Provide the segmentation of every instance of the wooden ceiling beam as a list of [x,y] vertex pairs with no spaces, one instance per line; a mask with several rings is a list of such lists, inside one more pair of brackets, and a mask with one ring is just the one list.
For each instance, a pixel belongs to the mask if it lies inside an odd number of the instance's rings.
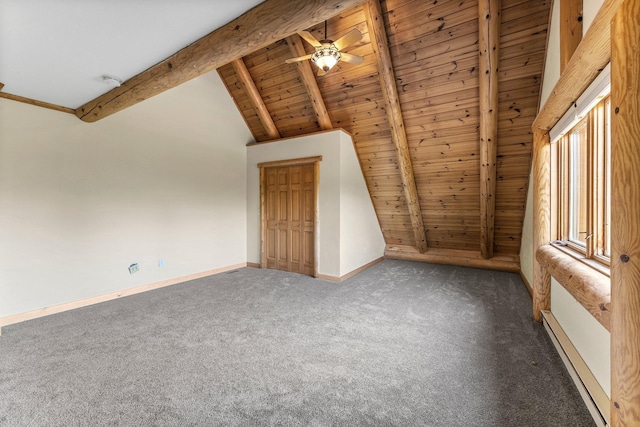
[[426,234],[417,190],[404,122],[401,110],[393,67],[382,12],[379,0],[369,0],[364,7],[365,15],[371,41],[372,48],[376,57],[378,65],[380,82],[388,119],[391,130],[391,136],[396,149],[399,167],[406,201],[410,216],[416,247],[420,253],[424,253],[427,248]]
[[362,4],[364,0],[309,0],[292,2],[288,0],[267,0],[220,28],[207,35],[161,62],[128,80],[121,85],[78,108],[75,114],[81,119],[88,122],[94,122],[231,62],[248,54],[341,13],[346,10]]
[[[299,61],[294,64],[296,64],[300,77],[312,104],[313,109],[316,115],[319,125],[322,130],[329,130],[333,128],[331,120],[319,88],[309,61]],[[293,57],[297,57],[307,55],[301,37],[297,34],[293,34],[286,39]]]
[[498,124],[498,79],[499,57],[501,0],[479,0],[479,72],[480,138],[480,233],[481,240],[480,249],[483,258],[488,259],[493,256],[495,211],[496,171]]
[[281,136],[263,100],[242,58],[238,58],[231,62],[238,79],[246,91],[250,100],[254,106],[259,119],[266,131],[269,138],[272,139],[279,139]]
[[[14,101],[49,109],[66,113],[71,114],[75,114],[75,110],[71,108],[65,107],[55,104],[48,103],[43,101],[39,101],[34,99],[11,94],[4,92],[0,92],[0,98],[8,99]],[[0,89],[2,88],[0,85]]]

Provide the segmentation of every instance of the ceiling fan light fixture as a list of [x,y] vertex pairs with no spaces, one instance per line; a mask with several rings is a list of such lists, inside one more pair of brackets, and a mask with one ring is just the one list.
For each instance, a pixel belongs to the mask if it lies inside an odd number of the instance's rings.
[[325,46],[316,50],[311,57],[311,61],[317,66],[321,69],[326,72],[336,65],[340,60],[341,55],[337,48],[332,44],[329,46]]

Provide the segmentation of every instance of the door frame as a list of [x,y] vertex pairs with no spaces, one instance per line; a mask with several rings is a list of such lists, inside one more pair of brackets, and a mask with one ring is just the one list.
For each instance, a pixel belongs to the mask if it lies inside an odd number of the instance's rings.
[[259,163],[257,166],[260,170],[260,250],[261,268],[266,268],[267,263],[266,246],[266,200],[265,196],[266,190],[265,169],[272,167],[280,167],[299,166],[313,164],[314,168],[314,188],[315,200],[313,224],[314,232],[314,270],[313,277],[318,278],[319,244],[319,229],[318,225],[319,201],[319,162],[322,161],[322,156],[309,157]]

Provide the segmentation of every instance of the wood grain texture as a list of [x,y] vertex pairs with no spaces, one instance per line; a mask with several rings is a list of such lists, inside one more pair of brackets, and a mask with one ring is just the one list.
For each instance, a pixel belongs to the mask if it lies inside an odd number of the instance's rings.
[[322,161],[322,156],[311,156],[313,157],[300,158],[283,160],[266,162],[261,163],[257,164],[257,168],[275,167],[296,166],[309,164]]
[[404,192],[415,238],[415,245],[419,252],[425,252],[427,247],[427,241],[413,170],[402,114],[395,81],[395,77],[387,40],[386,32],[380,4],[378,0],[369,0],[365,6],[365,14],[370,36],[372,40],[372,46],[378,62],[379,74],[383,97],[387,112],[387,116],[392,134],[392,138],[397,150],[398,162],[402,179]]
[[539,247],[535,255],[537,261],[543,267],[603,326],[611,332],[611,320],[612,316],[610,284],[609,278],[559,249],[547,244]]
[[534,129],[550,130],[568,109],[572,105],[607,64],[611,57],[611,41],[610,36],[611,22],[618,7],[622,4],[623,0],[605,0],[595,18],[552,91],[533,124]]
[[[330,116],[329,115],[309,61],[301,61],[296,63],[299,74],[311,102],[318,121],[319,126],[323,130],[328,130],[333,128]],[[289,45],[292,56],[295,57],[303,56],[307,54],[304,48],[302,38],[297,34],[293,34],[287,38],[287,44]]]
[[582,18],[583,0],[560,0],[560,69],[561,74],[570,60],[576,49],[582,39],[583,26],[582,25]]
[[300,165],[267,167],[261,168],[265,179],[261,186],[265,192],[265,206],[260,210],[266,213],[266,218],[260,219],[266,231],[264,252],[266,252],[266,267],[286,271],[310,275],[316,274],[315,259],[315,232],[316,228],[315,215],[317,194],[315,190],[315,162]]
[[640,426],[640,204],[640,90],[640,2],[627,0],[622,3],[612,23],[611,105],[612,109],[611,148],[612,163],[611,226],[611,287],[613,311],[611,344],[612,383],[611,394],[612,426]]
[[75,110],[65,107],[33,99],[11,94],[3,92],[0,92],[0,98],[7,99],[40,107],[62,112],[71,114],[75,114]]
[[279,139],[281,136],[273,120],[270,115],[258,90],[241,57],[231,62],[238,79],[247,93],[250,100],[253,105],[260,120],[266,132],[270,139]]
[[[551,202],[550,163],[550,148],[549,133],[544,131],[535,131],[534,136],[533,159],[533,198],[534,202],[533,211],[533,253],[537,252],[538,248],[550,242],[550,206]],[[550,310],[550,276],[548,271],[537,259],[534,259],[533,274],[533,317],[538,322],[542,322],[542,315],[541,310]]]
[[424,253],[419,253],[413,246],[387,244],[385,251],[385,258],[427,262],[439,264],[445,264],[479,268],[518,273],[520,270],[519,256],[515,255],[500,254],[496,254],[490,259],[485,259],[478,250],[461,250],[430,248]]
[[[380,0],[395,80],[428,248],[480,252],[480,145],[479,64],[478,45],[479,25],[477,1],[451,2],[421,2],[413,0]],[[519,254],[533,143],[531,124],[536,116],[551,0],[502,0],[498,82],[498,117],[493,251],[499,254]],[[370,195],[386,242],[395,245],[414,245],[415,238],[397,155],[379,76],[379,65],[371,43],[376,40],[369,31],[363,7],[358,6],[327,20],[327,37],[334,39],[357,27],[364,37],[348,50],[365,58],[363,65],[339,64],[329,74],[315,79],[334,126],[343,128],[351,134]],[[283,137],[316,133],[321,129],[296,65],[283,63],[293,55],[286,41],[280,40],[242,57]],[[236,78],[230,64],[218,69],[257,142],[269,140],[250,102]],[[324,38],[324,22],[306,29],[319,38]]]
[[151,97],[217,68],[245,55],[338,14],[345,10],[361,4],[364,0],[307,0],[303,2],[292,2],[288,0],[267,0],[227,24],[188,46],[156,65],[126,81],[122,85],[87,103],[76,110],[76,115],[84,121],[93,122]]
[[479,131],[480,137],[480,250],[483,257],[487,259],[493,257],[494,245],[494,234],[496,178],[496,167],[498,123],[498,82],[499,60],[501,5],[500,0],[479,0],[479,93],[480,115]]

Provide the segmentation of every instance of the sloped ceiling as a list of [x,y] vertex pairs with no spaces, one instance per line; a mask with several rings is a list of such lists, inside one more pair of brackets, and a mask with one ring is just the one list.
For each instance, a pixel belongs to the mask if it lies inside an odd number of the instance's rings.
[[[11,42],[21,30],[45,40],[46,33],[29,24],[29,16],[7,21],[7,5],[18,5],[24,2],[10,2],[0,7],[3,34],[10,29],[1,42],[0,81],[6,84],[0,96],[15,95],[61,105],[85,121],[98,120],[216,67],[258,144],[277,138],[303,135],[329,128],[342,128],[352,134],[358,156],[387,246],[386,256],[519,271],[520,245],[532,151],[532,123],[538,108],[551,0],[500,0],[499,64],[496,72],[499,85],[495,190],[489,194],[494,204],[491,253],[487,253],[486,198],[481,198],[481,187],[486,189],[487,179],[481,179],[481,148],[480,136],[479,63],[479,0],[310,0],[293,4],[285,0],[266,0],[239,18],[197,41],[184,33],[167,51],[150,58],[143,49],[123,54],[121,65],[138,64],[123,74],[124,86],[108,91],[99,80],[100,74],[120,72],[94,65],[81,76],[71,73],[73,62],[51,59],[51,65],[28,66],[26,59],[7,60]],[[319,39],[324,39],[324,17],[331,17],[327,22],[327,37],[335,40],[355,27],[363,33],[363,40],[344,51],[365,57],[363,65],[340,64],[323,77],[303,73],[301,64],[285,64],[296,44],[295,35],[284,40],[277,39],[316,22],[309,30]],[[99,34],[99,43],[87,36],[91,49],[80,50],[77,57],[86,57],[86,50],[95,53],[117,45],[118,35],[105,36],[116,29],[119,17],[105,18],[109,10],[101,0],[91,0],[82,5],[103,10],[102,22],[75,16],[68,25],[93,21],[92,27],[76,33],[53,28],[50,36]],[[141,24],[138,37],[133,26],[126,26],[132,38],[147,38],[156,46],[175,32],[171,29],[152,39],[143,3],[136,2]],[[22,62],[26,71],[42,73],[34,80],[48,87],[19,85],[22,77],[6,74],[12,63],[18,71]],[[190,20],[183,13],[214,14],[196,7],[199,1],[178,4],[182,23]],[[257,4],[257,0],[236,1],[237,11],[225,3],[225,20]],[[390,62],[381,61],[380,48],[370,42],[374,32],[388,43]],[[222,24],[208,17],[192,27],[204,34]],[[391,121],[396,104],[388,100],[389,87],[397,94],[401,123]],[[370,5],[380,6],[381,16],[375,24],[367,20]],[[171,16],[171,2],[166,0],[158,23]],[[24,0],[38,17],[40,1]],[[406,132],[406,144],[398,144],[398,126]],[[321,115],[319,102],[325,104],[328,117]],[[298,40],[309,54],[313,48]],[[106,92],[83,106],[78,104]],[[390,81],[388,70],[392,70],[396,81]],[[407,190],[409,180],[417,191]],[[164,55],[166,59],[147,69]],[[222,66],[242,54],[246,56]],[[61,7],[75,2],[64,0]]]
[[132,0],[128,1],[118,0],[9,0],[0,2],[0,82],[5,83],[4,92],[73,109],[112,89],[102,81],[102,74],[112,75],[124,81],[159,62],[259,4],[262,0],[209,1],[195,0]]
[[[429,253],[436,253],[455,264],[478,258],[480,241],[480,184],[478,0],[437,1],[405,0],[386,0],[381,3],[398,95],[404,121]],[[499,101],[495,204],[494,259],[518,263],[532,149],[531,125],[538,107],[551,1],[529,0],[502,0],[498,79]],[[387,245],[387,255],[404,252],[413,256],[416,243],[403,188],[396,150],[392,138],[375,57],[363,8],[359,6],[329,20],[327,24],[327,38],[335,40],[355,26],[364,34],[362,41],[344,51],[366,57],[360,66],[342,63],[324,76],[315,78],[334,128],[342,128],[351,133]],[[292,54],[286,40],[281,40],[242,58],[280,135],[288,137],[320,131],[321,127],[296,65],[284,63]],[[220,68],[219,72],[257,141],[271,140],[245,87],[230,64]],[[308,30],[318,39],[324,39],[324,22]],[[313,49],[305,43],[307,54]]]

